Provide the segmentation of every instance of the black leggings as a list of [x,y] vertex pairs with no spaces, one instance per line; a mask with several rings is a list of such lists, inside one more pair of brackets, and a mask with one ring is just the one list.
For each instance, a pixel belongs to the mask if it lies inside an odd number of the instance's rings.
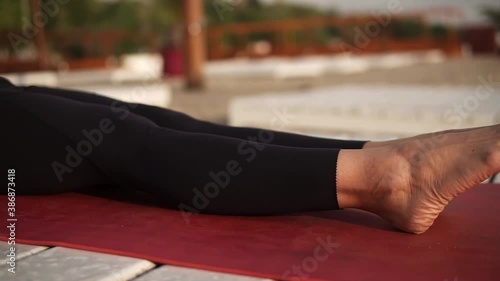
[[194,119],[184,114],[158,107],[123,102],[93,94],[67,90],[37,87],[15,87],[0,77],[0,120],[4,134],[0,141],[2,169],[16,169],[16,193],[21,194],[46,194],[80,190],[102,184],[141,190],[160,199],[167,207],[189,211],[219,214],[250,215],[338,209],[336,194],[336,166],[339,149],[360,149],[365,142],[325,139],[259,129],[223,126]]

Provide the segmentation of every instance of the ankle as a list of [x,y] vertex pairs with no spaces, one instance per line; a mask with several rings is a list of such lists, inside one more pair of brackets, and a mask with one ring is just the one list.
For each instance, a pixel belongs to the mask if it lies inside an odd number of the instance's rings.
[[369,150],[363,150],[340,150],[338,158],[336,175],[337,173],[337,196],[340,209],[341,208],[359,208],[361,205],[361,197],[363,192],[363,188],[367,185],[365,175],[362,174],[364,161],[365,156]]
[[370,148],[372,149],[354,150],[340,150],[337,168],[337,195],[340,208],[352,208],[365,209],[366,205],[369,200],[369,195],[376,186],[378,181],[375,179],[379,177],[380,163],[377,163],[377,155],[379,150],[383,150],[383,148]]
[[408,160],[400,155],[398,151],[398,145],[385,147],[387,148],[381,151],[375,156],[378,164],[378,169],[369,176],[372,179],[371,188],[366,195],[366,199],[362,209],[381,215],[386,215],[394,212],[401,213],[405,211],[402,208],[407,205],[410,194],[410,181],[411,177],[410,164]]
[[384,212],[397,207],[392,205],[391,200],[395,193],[405,192],[409,179],[409,175],[407,167],[407,162],[397,154],[395,149],[390,146],[359,150],[340,150],[337,172],[337,194],[340,208],[357,208],[376,213]]

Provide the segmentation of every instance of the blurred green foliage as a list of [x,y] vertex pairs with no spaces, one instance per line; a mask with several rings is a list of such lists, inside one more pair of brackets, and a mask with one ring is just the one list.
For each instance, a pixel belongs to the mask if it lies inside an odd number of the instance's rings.
[[270,4],[263,5],[259,0],[204,0],[206,20],[208,25],[214,25],[232,23],[263,21],[279,20],[297,18],[303,18],[335,14],[335,12],[331,10],[321,10],[312,6],[307,6],[289,3],[285,3],[282,1],[276,1]]
[[[132,31],[148,31],[159,32],[168,30],[182,18],[182,0],[70,0],[66,3],[57,5],[58,12],[49,18],[46,29],[51,30],[96,29],[118,29]],[[215,24],[296,18],[318,16],[333,12],[319,10],[313,7],[278,2],[268,5],[261,4],[258,0],[204,0],[206,24]],[[30,19],[30,13],[29,0],[0,0],[0,30],[20,30],[23,26],[23,18],[26,20]],[[59,3],[55,0],[40,0],[43,6],[50,2]]]
[[486,7],[484,7],[482,11],[483,15],[484,15],[495,25],[498,30],[500,30],[500,8]]
[[[50,14],[48,21],[45,26],[48,31],[104,30],[118,30],[138,32],[152,32],[157,34],[162,38],[171,33],[182,18],[182,10],[183,2],[188,0],[66,0],[61,4],[57,4],[57,12]],[[283,1],[275,1],[265,4],[258,0],[204,0],[205,18],[207,26],[234,23],[277,20],[323,16],[336,14],[335,10],[323,10],[310,6],[294,4]],[[0,31],[21,31],[31,20],[29,0],[0,0]],[[408,39],[420,37],[426,32],[425,27],[421,21],[408,19],[398,19],[391,22],[387,29],[388,33],[395,38]],[[310,37],[320,42],[326,43],[334,39],[340,38],[346,39],[353,30],[349,27],[341,30],[335,27],[325,27],[312,33]],[[136,51],[142,49],[140,43],[131,41],[119,42],[115,52],[119,54]],[[448,31],[445,26],[436,25],[431,27],[430,34],[435,38],[444,38]],[[500,10],[485,9],[483,13],[500,27]],[[70,53],[75,57],[83,56],[78,40],[70,43]],[[272,33],[257,33],[250,36],[249,40],[271,40]],[[306,36],[300,32],[287,35],[286,40],[297,41],[305,40]],[[237,38],[228,35],[223,38],[224,44],[235,45]],[[57,0],[40,0],[43,8],[50,3],[58,3]],[[99,46],[92,52],[99,53]]]
[[402,39],[410,39],[417,38],[423,35],[425,31],[425,27],[423,22],[417,20],[407,19],[409,20],[401,19],[393,20],[389,25],[389,29],[392,37]]
[[[42,9],[49,19],[45,26],[47,30],[99,29],[116,29],[132,31],[139,31],[143,30],[158,31],[167,29],[180,20],[180,7],[182,3],[178,0],[122,0],[116,1],[106,0],[70,0],[66,3],[59,4],[56,0],[40,0],[42,4]],[[0,30],[22,30],[25,20],[31,20],[30,13],[29,0],[2,0],[0,3]],[[52,8],[54,13],[49,11],[49,3],[55,4],[58,8]]]
[[436,24],[431,26],[430,31],[431,37],[435,38],[436,39],[444,39],[448,35],[449,31],[447,27],[441,24]]
[[[40,0],[43,14],[46,18],[45,30],[49,31],[76,32],[80,30],[116,30],[136,32],[153,32],[162,36],[170,31],[175,24],[179,22],[181,15],[181,8],[182,2],[178,0],[90,0]],[[0,0],[0,31],[12,31],[18,34],[24,34],[27,30],[31,30],[32,18],[29,0]],[[67,42],[49,42],[52,47],[59,51],[63,49],[66,54],[73,58],[81,58],[91,56],[98,56],[102,51],[102,46],[97,42],[88,48],[83,49],[81,39],[74,38]],[[115,55],[126,53],[135,52],[143,48],[144,42],[139,38],[135,40],[124,40],[116,44]],[[19,50],[29,45],[21,44]],[[0,44],[6,46],[11,49],[10,45]]]
[[6,30],[19,29],[21,26],[22,22],[21,22],[23,14],[26,14],[26,12],[29,12],[29,6],[27,6],[28,2],[27,1],[11,0],[2,0],[0,3],[0,30]]

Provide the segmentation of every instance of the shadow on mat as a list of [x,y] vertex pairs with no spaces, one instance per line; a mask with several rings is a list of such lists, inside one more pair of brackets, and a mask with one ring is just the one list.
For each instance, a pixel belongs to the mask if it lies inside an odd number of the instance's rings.
[[[275,215],[276,217],[283,216],[304,216],[322,219],[332,220],[359,226],[380,230],[393,232],[400,231],[388,222],[380,217],[371,213],[365,211],[353,209],[342,209],[344,210],[310,212]],[[172,209],[165,206],[165,203],[161,201],[156,197],[148,194],[144,192],[132,189],[114,187],[112,186],[96,186],[76,193],[103,198],[110,200],[146,206]]]
[[339,221],[345,223],[376,229],[378,230],[394,232],[395,231],[399,232],[400,231],[387,221],[384,219],[374,214],[365,211],[354,209],[344,209],[342,210],[333,211],[315,212],[305,213],[305,215],[317,218]]
[[121,202],[147,206],[154,207],[159,207],[166,208],[165,203],[161,201],[156,197],[150,195],[144,192],[132,189],[125,188],[112,186],[108,185],[101,185],[74,192],[77,193],[92,196],[98,197]]

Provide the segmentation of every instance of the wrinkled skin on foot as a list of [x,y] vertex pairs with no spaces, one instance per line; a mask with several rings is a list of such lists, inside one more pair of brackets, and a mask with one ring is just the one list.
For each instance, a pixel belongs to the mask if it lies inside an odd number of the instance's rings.
[[459,195],[487,179],[500,171],[500,124],[488,127],[437,134],[430,134],[404,140],[387,145],[385,151],[387,160],[384,165],[369,171],[371,177],[377,180],[371,191],[370,197],[374,202],[367,202],[365,209],[383,217],[402,230],[411,233],[423,233],[430,227],[449,202]]

